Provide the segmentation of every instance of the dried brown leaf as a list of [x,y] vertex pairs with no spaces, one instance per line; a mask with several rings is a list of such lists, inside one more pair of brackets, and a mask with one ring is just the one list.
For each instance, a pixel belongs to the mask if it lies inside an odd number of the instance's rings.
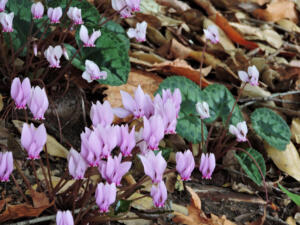
[[300,118],[293,118],[291,126],[291,135],[293,140],[298,144],[300,144]]

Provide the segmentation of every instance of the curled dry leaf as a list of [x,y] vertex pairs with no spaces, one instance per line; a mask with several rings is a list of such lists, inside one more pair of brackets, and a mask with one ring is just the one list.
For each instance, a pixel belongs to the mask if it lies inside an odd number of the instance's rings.
[[300,181],[300,158],[297,150],[292,142],[290,142],[286,147],[285,151],[280,151],[271,146],[266,143],[264,144],[267,151],[268,155],[273,161],[278,168],[282,171],[286,173],[294,178],[298,181]]
[[174,0],[157,0],[156,2],[162,5],[163,5],[174,8],[175,9],[179,12],[185,11],[190,9],[190,6],[186,3],[184,1]]
[[300,118],[293,118],[291,126],[291,130],[292,138],[297,144],[300,144]]

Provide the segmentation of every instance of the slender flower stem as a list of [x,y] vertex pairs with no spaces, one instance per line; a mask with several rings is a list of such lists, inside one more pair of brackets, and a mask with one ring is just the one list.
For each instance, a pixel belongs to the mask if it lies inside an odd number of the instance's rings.
[[72,212],[73,216],[74,214],[75,207],[76,203],[75,205],[77,197],[77,196],[79,192],[82,182],[82,180],[76,180],[76,184],[73,192],[73,197]]
[[109,21],[117,14],[118,14],[128,6],[126,5],[118,11],[116,11],[104,21],[98,25],[100,27],[107,23]]
[[29,66],[30,66],[28,62],[29,53],[30,45],[31,38],[33,26],[34,23],[32,18],[31,21],[29,33],[26,44],[27,48],[26,61],[25,59],[26,64],[25,62],[26,65],[25,74],[29,73],[28,72]]
[[4,40],[3,32],[1,30],[0,35],[1,33],[0,49],[1,54],[2,52],[2,57],[7,70],[7,74],[10,74],[10,79],[12,80],[13,78],[10,73],[10,71],[9,67],[5,53],[6,53],[6,50],[4,46],[5,41]]
[[42,190],[41,187],[40,181],[37,176],[36,169],[34,162],[34,160],[30,160],[31,166],[32,166],[34,175],[39,189]]
[[16,186],[19,192],[22,196],[24,200],[27,204],[30,204],[26,196],[23,192],[15,178],[13,174],[11,174],[12,180],[13,178],[14,183]]
[[10,31],[8,34],[10,42],[11,50],[12,65],[13,70],[12,71],[12,76],[15,77],[15,55],[14,50],[13,43]]
[[[53,194],[54,195],[68,182],[68,180],[64,178],[66,178],[68,174],[68,171],[66,170],[63,175],[60,179],[56,186],[54,187]],[[62,183],[64,180],[66,181],[62,184]]]
[[50,183],[51,191],[52,195],[53,193],[53,186],[51,174],[49,159],[49,157],[47,149],[47,144],[45,144],[45,148],[43,149],[45,149],[46,159],[48,174]]
[[44,166],[41,157],[39,161],[40,163],[40,165],[42,169],[43,175],[45,179],[48,191],[50,194],[51,199],[53,195],[53,193],[51,191],[51,190],[48,178],[47,178]]
[[202,52],[200,64],[200,79],[199,86],[200,84],[200,89],[202,89],[202,69],[204,61],[204,57],[207,45],[207,40],[205,39],[204,47]]
[[206,148],[205,150],[204,146],[205,148],[204,143],[204,130],[203,119],[199,119],[201,120],[201,148],[202,152],[206,152]]
[[22,177],[22,178],[24,181],[27,187],[30,191],[34,191],[33,190],[32,186],[31,186],[29,181],[25,176],[19,166],[17,162],[14,162],[14,164],[17,170]]

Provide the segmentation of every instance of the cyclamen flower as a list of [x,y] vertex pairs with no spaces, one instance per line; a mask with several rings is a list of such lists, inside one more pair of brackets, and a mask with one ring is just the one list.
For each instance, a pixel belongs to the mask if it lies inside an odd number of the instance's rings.
[[60,21],[59,21],[62,16],[62,9],[61,7],[57,7],[55,8],[49,8],[47,12],[47,14],[49,18],[51,23],[53,24],[60,23]]
[[180,152],[177,152],[176,155],[176,169],[180,175],[182,180],[185,181],[190,180],[190,177],[193,170],[194,170],[195,164],[194,158],[192,153],[190,150],[186,150],[184,153]]
[[114,157],[110,156],[108,157],[107,162],[101,160],[99,166],[99,171],[101,174],[101,175],[109,184],[114,183],[117,185],[115,186],[120,186],[121,180],[124,175],[128,172],[132,164],[131,162],[125,162],[121,163],[122,157],[122,156],[120,153],[119,155]]
[[163,207],[165,202],[167,198],[167,190],[164,182],[162,181],[155,185],[152,186],[150,194],[153,200],[154,205],[159,208]]
[[52,46],[50,46],[45,50],[44,55],[49,63],[50,63],[49,67],[52,68],[60,68],[60,59],[63,53],[62,47],[59,45],[54,47]]
[[156,184],[162,181],[163,175],[164,172],[167,166],[167,163],[165,159],[163,158],[161,150],[156,156],[155,153],[153,151],[149,151],[145,156],[139,155],[139,157],[143,163],[144,169],[145,174],[149,176],[152,180],[153,181],[151,182]]
[[198,102],[196,105],[196,110],[200,116],[201,119],[205,119],[210,117],[209,108],[209,104],[208,106],[207,102],[203,101],[204,102]]
[[34,43],[33,46],[33,50],[34,56],[37,56],[38,52],[38,47],[36,43]]
[[143,137],[146,142],[151,150],[157,150],[160,140],[163,139],[164,135],[164,124],[163,120],[160,115],[155,115],[151,117],[150,117],[149,121],[145,116],[143,119],[144,124]]
[[6,6],[8,0],[0,0],[0,12],[3,12],[5,10],[5,6]]
[[149,95],[144,93],[140,85],[139,85],[135,92],[134,99],[129,93],[122,91],[120,91],[124,108],[114,108],[114,113],[120,118],[124,118],[130,115],[131,113],[136,118],[140,118],[144,116],[149,117],[153,114],[154,110],[153,104],[151,99]]
[[11,97],[14,99],[15,103],[17,109],[26,109],[26,105],[30,98],[31,94],[31,86],[29,78],[25,78],[22,82],[20,80],[17,76],[15,79],[14,77],[11,87]]
[[110,184],[106,183],[107,184],[101,183],[100,182],[97,186],[95,194],[96,202],[99,208],[101,213],[105,213],[109,211],[109,208],[111,204],[113,204],[116,200],[116,195],[117,191],[115,183]]
[[13,32],[13,24],[14,12],[9,13],[9,14],[3,12],[1,13],[0,14],[0,22],[2,26],[3,32]]
[[0,152],[0,180],[1,182],[5,182],[9,181],[9,177],[13,170],[13,157],[12,152]]
[[39,159],[40,157],[40,153],[43,149],[43,147],[46,143],[47,139],[47,133],[44,124],[42,124],[36,129],[32,123],[31,122],[30,127],[28,124],[24,123],[22,130],[21,137],[21,143],[23,147],[24,147],[28,154],[28,159],[34,160],[35,159]]
[[33,16],[33,19],[38,19],[42,18],[42,17],[44,13],[44,7],[42,3],[40,2],[36,2],[38,3],[33,3],[31,8],[31,12]]
[[67,13],[68,17],[72,20],[75,25],[83,24],[83,22],[81,14],[81,9],[80,9],[76,7],[70,7]]
[[74,221],[71,211],[67,210],[68,211],[58,211],[56,215],[56,225],[74,225]]
[[219,41],[219,34],[217,26],[213,25],[209,25],[206,30],[205,28],[204,30],[205,38],[209,40],[214,44],[217,44]]
[[128,127],[127,123],[124,127],[124,125],[120,127],[119,134],[119,145],[121,152],[124,157],[131,156],[131,152],[133,148],[134,148],[136,144],[135,137],[135,128],[134,126],[129,134]]
[[211,179],[211,177],[216,165],[216,162],[215,157],[213,153],[202,153],[200,161],[200,164],[199,169],[202,174],[202,178],[209,179]]
[[79,180],[84,178],[84,176],[85,172],[88,167],[87,163],[85,161],[81,155],[75,150],[72,147],[68,155],[68,166],[69,172],[72,176],[74,179]]
[[88,60],[86,60],[85,63],[85,70],[82,75],[82,79],[83,77],[89,83],[93,81],[94,80],[102,79],[106,79],[107,77],[107,72],[105,71],[100,71],[100,70],[97,64],[92,61]]
[[43,120],[45,119],[44,116],[45,113],[48,108],[49,104],[47,96],[45,90],[45,88],[42,89],[38,86],[34,88],[32,88],[30,98],[28,102],[28,106],[31,112],[36,120]]
[[162,99],[165,104],[170,98],[172,100],[175,106],[176,116],[177,118],[180,111],[180,107],[182,100],[181,93],[179,88],[175,88],[173,94],[172,93],[170,89],[163,89],[162,92]]
[[247,140],[247,136],[246,138],[248,130],[247,125],[245,121],[242,122],[239,122],[236,126],[232,125],[229,126],[229,132],[234,135],[236,136],[238,142],[246,142]]
[[129,30],[127,32],[128,37],[131,38],[137,38],[135,39],[139,42],[143,42],[146,41],[146,36],[147,22],[143,21],[142,23],[137,23],[136,26],[135,30],[134,28],[129,28]]
[[104,103],[102,105],[98,100],[95,105],[93,103],[90,112],[90,117],[92,121],[94,127],[95,127],[99,124],[101,124],[103,126],[107,126],[112,124],[114,117],[113,111],[109,102],[110,101],[104,101]]
[[101,144],[100,145],[100,157],[103,158],[108,158],[110,155],[113,149],[117,146],[118,140],[118,131],[117,127],[111,126],[102,127],[99,123],[94,129],[97,137]]
[[126,0],[127,6],[133,11],[131,12],[140,11],[140,0]]
[[254,86],[258,86],[259,71],[257,69],[255,65],[248,67],[248,73],[244,71],[238,71],[239,78],[244,82],[249,83],[250,83],[250,85]]
[[135,145],[138,147],[139,147],[142,155],[146,155],[150,150],[149,148],[148,150],[148,146],[147,144],[143,139],[143,128],[139,128],[141,129],[137,132],[135,132],[135,137],[136,143],[139,143]]
[[101,35],[101,31],[99,30],[97,31],[93,30],[93,32],[90,37],[88,34],[88,29],[83,25],[82,24],[79,32],[79,35],[81,40],[84,44],[84,47],[95,47],[95,42]]
[[127,1],[130,1],[128,0],[112,0],[112,7],[115,11],[119,11],[121,18],[127,18],[132,16],[132,9],[128,6]]
[[63,45],[62,50],[63,54],[66,60],[69,60],[69,56],[67,51],[65,47]]

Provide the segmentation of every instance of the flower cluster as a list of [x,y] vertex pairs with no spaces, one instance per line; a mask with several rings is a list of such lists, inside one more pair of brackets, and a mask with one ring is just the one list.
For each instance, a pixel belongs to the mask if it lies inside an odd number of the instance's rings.
[[131,17],[133,12],[141,11],[140,10],[140,0],[112,0],[112,8],[120,13],[121,18],[126,18]]

